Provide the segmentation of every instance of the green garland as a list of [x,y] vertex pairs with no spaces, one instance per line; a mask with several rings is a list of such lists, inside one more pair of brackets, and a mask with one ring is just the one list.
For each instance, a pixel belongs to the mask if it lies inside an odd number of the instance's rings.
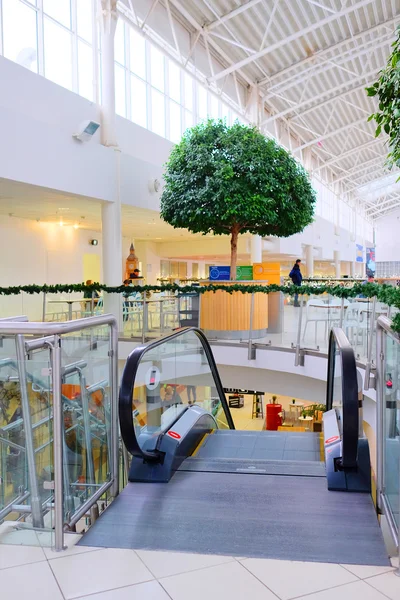
[[[245,285],[238,283],[233,283],[229,285],[213,283],[202,286],[187,285],[181,286],[174,284],[147,285],[134,287],[130,287],[128,291],[147,292],[168,292],[182,294],[194,293],[199,294],[211,292],[223,291],[230,294],[234,292],[249,293],[262,293],[267,294],[277,292],[292,296],[296,294],[303,295],[321,295],[327,293],[335,297],[347,299],[354,298],[360,295],[369,298],[375,297],[386,304],[400,309],[400,288],[384,284],[375,284],[371,283],[363,284],[357,283],[350,287],[329,284],[296,286],[292,285]],[[128,288],[124,285],[112,287],[97,283],[88,286],[84,284],[31,285],[0,287],[0,296],[18,295],[22,292],[29,294],[47,293],[48,294],[82,292],[90,293],[95,292],[126,294]],[[393,319],[392,326],[395,331],[400,333],[400,314],[396,314]]]

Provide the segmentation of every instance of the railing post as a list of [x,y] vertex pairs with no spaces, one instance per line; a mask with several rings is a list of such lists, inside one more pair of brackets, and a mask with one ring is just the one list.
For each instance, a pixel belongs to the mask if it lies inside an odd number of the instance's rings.
[[119,427],[118,404],[118,327],[113,323],[110,328],[111,329],[110,348],[110,386],[111,416],[111,439],[110,441],[112,450],[110,467],[113,484],[111,489],[111,493],[114,498],[119,494]]
[[342,297],[341,302],[341,306],[340,315],[339,326],[341,330],[343,326],[344,314],[344,297]]
[[63,494],[63,431],[64,427],[63,420],[63,410],[61,392],[61,339],[59,335],[54,335],[54,343],[51,347],[52,365],[53,414],[53,450],[54,484],[54,518],[55,540],[54,547],[55,551],[62,551],[64,548],[64,533],[63,529],[64,521]]
[[374,296],[373,301],[371,315],[370,332],[370,336],[368,342],[367,360],[366,364],[364,384],[364,390],[370,389],[371,379],[372,352],[373,338],[373,334],[375,327],[374,327],[376,315],[376,304],[377,298]]
[[42,321],[45,322],[46,318],[46,292],[43,292],[43,297],[42,314]]
[[300,295],[299,319],[298,322],[297,340],[296,343],[295,362],[295,366],[300,366],[301,361],[300,359],[301,347],[300,349],[301,339],[302,322],[303,310],[303,295]]
[[254,308],[255,298],[254,291],[251,295],[250,311],[249,324],[249,329],[248,352],[248,360],[255,360],[256,356],[255,349],[252,342],[252,335],[254,315]]
[[28,469],[28,475],[31,499],[32,519],[34,527],[43,528],[44,522],[42,508],[36,471],[36,467],[34,441],[30,406],[27,389],[26,367],[26,363],[24,343],[24,337],[21,333],[16,336],[16,349],[17,363],[21,400],[21,405],[25,437],[25,444]]
[[147,308],[148,310],[147,303],[145,297],[145,291],[143,294],[143,299],[142,320],[142,343],[145,343],[146,339],[146,335],[147,321],[148,320],[147,313]]

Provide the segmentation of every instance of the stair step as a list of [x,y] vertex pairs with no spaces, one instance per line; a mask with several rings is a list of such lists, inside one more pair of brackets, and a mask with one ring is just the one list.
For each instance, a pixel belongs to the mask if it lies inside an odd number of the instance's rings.
[[222,473],[233,473],[244,474],[296,476],[319,477],[325,477],[325,466],[323,462],[315,461],[292,461],[280,460],[244,459],[216,458],[209,459],[188,457],[179,468],[180,471],[215,472]]

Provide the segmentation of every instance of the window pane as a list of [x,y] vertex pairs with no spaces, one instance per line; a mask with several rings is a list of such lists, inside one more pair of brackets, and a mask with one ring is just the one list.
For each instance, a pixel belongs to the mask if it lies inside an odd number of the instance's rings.
[[114,42],[115,61],[119,62],[120,64],[125,65],[125,34],[124,23],[120,18],[117,23]]
[[67,31],[48,19],[44,19],[44,55],[45,77],[66,88],[72,89],[72,41],[71,34]]
[[193,126],[193,113],[189,111],[185,110],[184,121],[184,130]]
[[84,39],[90,43],[92,42],[92,0],[77,0],[77,34]]
[[229,124],[230,120],[230,110],[228,106],[223,101],[221,104],[221,117],[224,119],[226,119],[226,123]]
[[130,70],[142,78],[146,80],[146,45],[145,38],[141,36],[131,28],[129,28],[130,36]]
[[92,48],[78,39],[78,91],[80,95],[86,97],[88,100],[93,101],[93,55]]
[[70,0],[43,0],[43,11],[57,21],[67,27],[71,29],[71,13]]
[[151,70],[151,81],[152,85],[161,91],[164,91],[165,87],[164,80],[164,56],[155,47],[151,46],[150,56]]
[[199,85],[198,88],[198,114],[201,120],[202,119],[207,119],[207,90],[203,87]]
[[165,137],[165,99],[164,95],[152,88],[151,93],[152,125],[151,130],[161,136]]
[[18,1],[12,0],[3,0],[2,11],[3,9],[3,32],[4,56],[13,61],[37,73],[37,46],[36,23],[36,12],[32,9]]
[[179,103],[181,103],[181,80],[180,78],[181,74],[181,70],[176,64],[169,60],[169,96],[174,100]]
[[218,98],[210,94],[210,116],[214,119],[218,119],[219,117],[219,102]]
[[184,75],[184,101],[185,107],[189,110],[193,111],[193,80],[191,76],[186,73]]
[[126,116],[126,100],[125,77],[125,69],[117,64],[115,64],[115,93],[116,109],[116,113],[124,117]]
[[179,142],[181,138],[181,109],[180,105],[172,101],[170,101],[169,127],[170,129],[169,135],[169,139],[173,142]]
[[144,127],[147,127],[147,108],[146,83],[134,76],[131,76],[131,117],[132,121]]

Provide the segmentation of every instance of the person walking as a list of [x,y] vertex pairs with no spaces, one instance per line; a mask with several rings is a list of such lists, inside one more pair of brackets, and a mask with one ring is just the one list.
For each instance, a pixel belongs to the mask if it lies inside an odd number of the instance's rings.
[[[289,276],[295,286],[301,286],[303,277],[300,268],[301,263],[301,259],[297,259],[290,273],[289,272]],[[298,295],[299,294],[295,293],[294,298],[294,304],[295,308],[300,306],[298,299]]]

